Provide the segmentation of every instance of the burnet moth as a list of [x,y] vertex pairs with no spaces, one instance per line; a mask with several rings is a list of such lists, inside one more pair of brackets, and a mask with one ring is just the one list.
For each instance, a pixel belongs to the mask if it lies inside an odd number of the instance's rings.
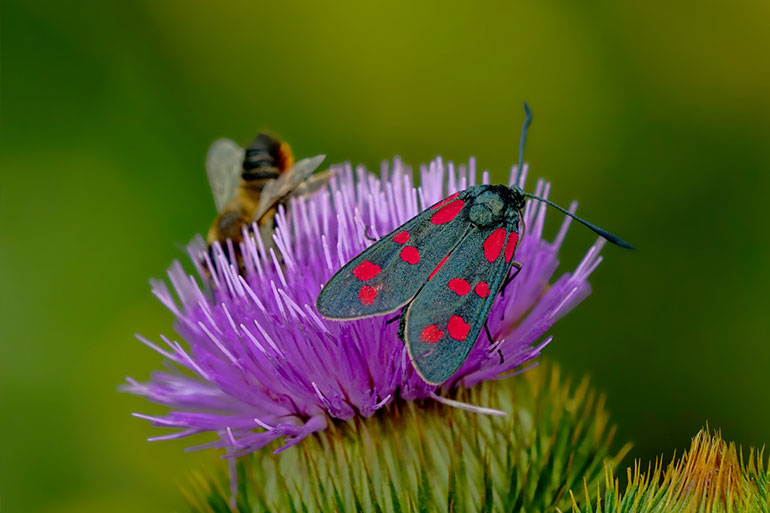
[[[544,202],[576,220],[614,244],[631,250],[633,246],[614,235],[576,216],[554,203],[526,192],[515,185],[477,185],[453,194],[422,212],[373,244],[341,268],[322,289],[315,304],[323,317],[335,320],[351,320],[400,311],[399,337],[406,344],[414,369],[429,384],[438,385],[450,378],[463,364],[485,324],[496,296],[522,266],[513,259],[518,240],[523,207],[528,198]],[[519,169],[521,169],[527,130],[533,116],[525,102],[526,119],[523,126],[519,150]]]

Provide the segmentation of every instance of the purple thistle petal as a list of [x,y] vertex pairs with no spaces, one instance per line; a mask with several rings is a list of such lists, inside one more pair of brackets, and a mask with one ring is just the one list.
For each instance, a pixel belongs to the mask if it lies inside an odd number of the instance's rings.
[[[391,167],[383,163],[380,178],[361,167],[347,165],[337,167],[328,187],[311,196],[292,199],[288,211],[279,208],[273,248],[266,251],[262,239],[247,234],[239,248],[214,244],[212,254],[199,236],[187,248],[197,275],[188,275],[177,261],[168,270],[168,282],[152,280],[152,293],[176,316],[175,328],[188,346],[160,337],[167,348],[138,336],[141,341],[164,357],[172,370],[154,373],[147,384],[128,378],[122,389],[173,409],[163,417],[134,414],[158,426],[176,428],[177,432],[151,438],[157,440],[177,438],[210,431],[218,438],[196,448],[225,448],[227,458],[251,452],[282,438],[281,451],[326,428],[330,417],[345,420],[358,416],[369,417],[397,398],[405,401],[442,397],[455,385],[471,387],[479,382],[513,376],[552,340],[544,337],[553,324],[591,293],[587,279],[599,263],[603,239],[594,244],[574,271],[551,280],[559,264],[558,253],[572,219],[566,217],[553,243],[542,239],[547,205],[528,201],[524,213],[524,229],[515,255],[525,266],[495,303],[487,322],[496,341],[491,347],[482,335],[463,366],[441,388],[428,385],[417,375],[397,334],[397,323],[385,324],[386,316],[339,323],[321,318],[313,306],[320,289],[337,269],[372,243],[366,236],[387,234],[425,208],[451,194],[475,184],[476,166],[474,158],[467,165],[445,164],[440,157],[419,169],[420,188],[414,186],[412,170],[396,157]],[[520,174],[514,166],[508,183],[523,187],[527,171],[526,164]],[[236,250],[243,255],[244,276],[230,263]],[[551,184],[539,180],[534,192],[547,198]],[[481,177],[483,184],[490,181],[486,170]]]

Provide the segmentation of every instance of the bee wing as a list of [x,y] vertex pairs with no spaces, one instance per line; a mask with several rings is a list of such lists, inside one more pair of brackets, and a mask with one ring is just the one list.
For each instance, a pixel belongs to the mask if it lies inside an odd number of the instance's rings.
[[321,290],[316,302],[317,310],[326,318],[344,320],[380,315],[395,311],[413,299],[424,284],[429,282],[446,261],[446,257],[466,236],[470,226],[468,214],[472,205],[472,193],[467,190],[456,194],[422,212],[388,235],[384,236],[340,269]]
[[318,155],[314,157],[303,159],[297,162],[288,170],[280,175],[278,178],[267,183],[260,194],[259,205],[254,217],[254,221],[258,221],[273,207],[296,189],[311,176],[314,171],[318,168],[324,159],[326,155]]
[[333,175],[333,170],[327,170],[311,176],[292,191],[289,195],[307,195],[315,192],[319,190],[327,184]]
[[500,225],[482,228],[473,227],[452,252],[446,262],[430,281],[423,286],[408,307],[401,320],[402,336],[417,372],[427,383],[440,384],[450,378],[460,367],[466,359],[486,321],[497,293],[513,264],[512,256],[518,237],[517,231],[507,231]]
[[206,158],[206,169],[217,212],[221,212],[230,201],[236,196],[241,176],[243,162],[246,151],[230,139],[222,138],[217,140],[211,145]]

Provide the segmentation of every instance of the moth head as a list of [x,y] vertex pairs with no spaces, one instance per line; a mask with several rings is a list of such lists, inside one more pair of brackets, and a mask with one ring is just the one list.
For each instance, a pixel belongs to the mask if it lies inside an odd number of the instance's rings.
[[516,212],[519,212],[524,207],[527,198],[525,194],[522,189],[515,185],[508,187],[511,197],[510,201],[511,205]]
[[507,202],[499,190],[495,188],[489,188],[476,197],[469,212],[469,217],[471,222],[478,226],[483,227],[499,222],[504,218],[506,209]]

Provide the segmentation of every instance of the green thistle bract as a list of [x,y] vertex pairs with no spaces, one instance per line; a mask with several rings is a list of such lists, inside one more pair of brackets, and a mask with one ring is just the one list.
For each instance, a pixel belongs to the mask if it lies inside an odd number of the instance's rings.
[[[274,454],[264,450],[238,460],[239,486],[237,512],[285,512],[490,512],[494,511],[539,512],[555,511],[556,507],[569,508],[569,490],[586,481],[591,488],[601,484],[605,465],[613,469],[628,450],[628,445],[612,454],[609,447],[614,432],[602,399],[583,381],[576,387],[561,382],[558,368],[535,368],[518,377],[498,382],[485,382],[471,389],[458,388],[454,399],[501,409],[509,414],[504,417],[475,414],[430,401],[415,402],[397,401],[371,418],[337,422],[324,431],[307,438],[294,449]],[[229,512],[229,493],[224,468],[217,477],[194,476],[192,485],[185,492],[195,512]]]
[[693,439],[690,449],[679,459],[673,459],[664,471],[661,459],[656,462],[654,468],[648,467],[646,474],[638,462],[628,470],[628,483],[625,493],[620,494],[618,482],[609,466],[606,471],[606,487],[603,506],[601,496],[597,492],[593,505],[587,500],[593,488],[589,481],[583,486],[586,503],[582,509],[577,503],[573,504],[572,513],[762,513],[770,513],[770,471],[765,466],[763,451],[750,450],[747,462],[734,443],[725,443],[718,432],[711,435],[706,427]]

